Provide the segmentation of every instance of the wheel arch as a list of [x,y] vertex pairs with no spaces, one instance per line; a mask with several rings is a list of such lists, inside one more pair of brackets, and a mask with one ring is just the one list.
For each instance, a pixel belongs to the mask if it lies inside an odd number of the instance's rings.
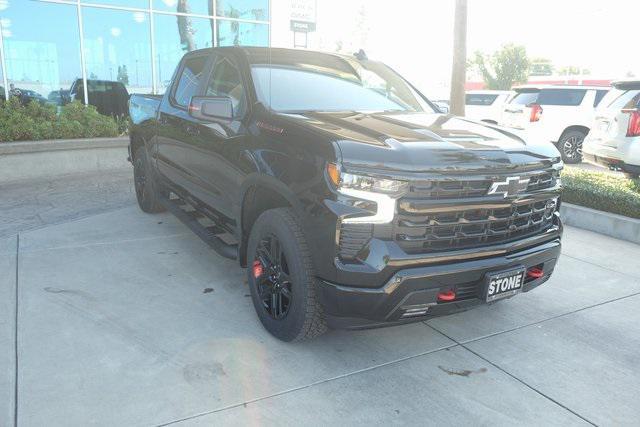
[[270,176],[259,174],[255,174],[252,176],[248,177],[241,189],[238,235],[239,247],[238,258],[241,266],[246,268],[247,262],[247,245],[252,226],[260,215],[267,210],[282,207],[288,207],[293,208],[295,213],[300,215],[302,211],[302,207],[299,201],[291,189],[283,183],[275,178]]
[[589,133],[590,129],[589,127],[582,125],[572,125],[568,127],[564,129],[564,130],[561,134],[559,140],[558,138],[558,142],[562,140],[565,136],[568,133],[572,131],[577,131],[583,133],[585,136]]

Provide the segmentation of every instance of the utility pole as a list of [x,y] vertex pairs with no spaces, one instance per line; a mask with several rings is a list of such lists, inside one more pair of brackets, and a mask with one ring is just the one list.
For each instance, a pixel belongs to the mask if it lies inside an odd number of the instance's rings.
[[467,0],[456,0],[455,8],[454,27],[453,59],[451,81],[450,104],[450,112],[455,115],[464,116],[465,112],[465,93],[466,71],[466,61],[467,57],[466,52],[467,14]]

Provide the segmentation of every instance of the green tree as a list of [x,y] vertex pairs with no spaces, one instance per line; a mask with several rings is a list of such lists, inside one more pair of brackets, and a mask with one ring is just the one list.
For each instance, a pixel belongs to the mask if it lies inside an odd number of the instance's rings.
[[487,88],[495,90],[509,90],[513,85],[526,82],[529,74],[530,63],[526,53],[525,47],[511,44],[507,44],[491,55],[486,55],[480,52],[475,52],[475,57],[472,63],[480,72]]

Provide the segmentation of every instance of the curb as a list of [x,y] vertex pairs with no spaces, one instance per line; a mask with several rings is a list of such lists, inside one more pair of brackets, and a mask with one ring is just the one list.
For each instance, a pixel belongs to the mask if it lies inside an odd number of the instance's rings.
[[563,202],[561,205],[561,216],[564,224],[574,226],[616,238],[640,244],[640,220],[581,206]]
[[94,138],[86,139],[52,140],[0,143],[0,183],[29,179],[48,178],[70,174],[105,171],[129,167],[127,147],[129,143],[129,137],[120,137],[118,138]]

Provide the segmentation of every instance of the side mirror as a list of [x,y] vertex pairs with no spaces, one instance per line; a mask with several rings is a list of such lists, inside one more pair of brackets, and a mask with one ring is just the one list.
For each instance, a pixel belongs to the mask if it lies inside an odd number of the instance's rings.
[[220,119],[230,121],[233,119],[233,105],[231,99],[228,97],[201,97],[193,96],[189,108],[189,114],[196,119],[203,120]]

